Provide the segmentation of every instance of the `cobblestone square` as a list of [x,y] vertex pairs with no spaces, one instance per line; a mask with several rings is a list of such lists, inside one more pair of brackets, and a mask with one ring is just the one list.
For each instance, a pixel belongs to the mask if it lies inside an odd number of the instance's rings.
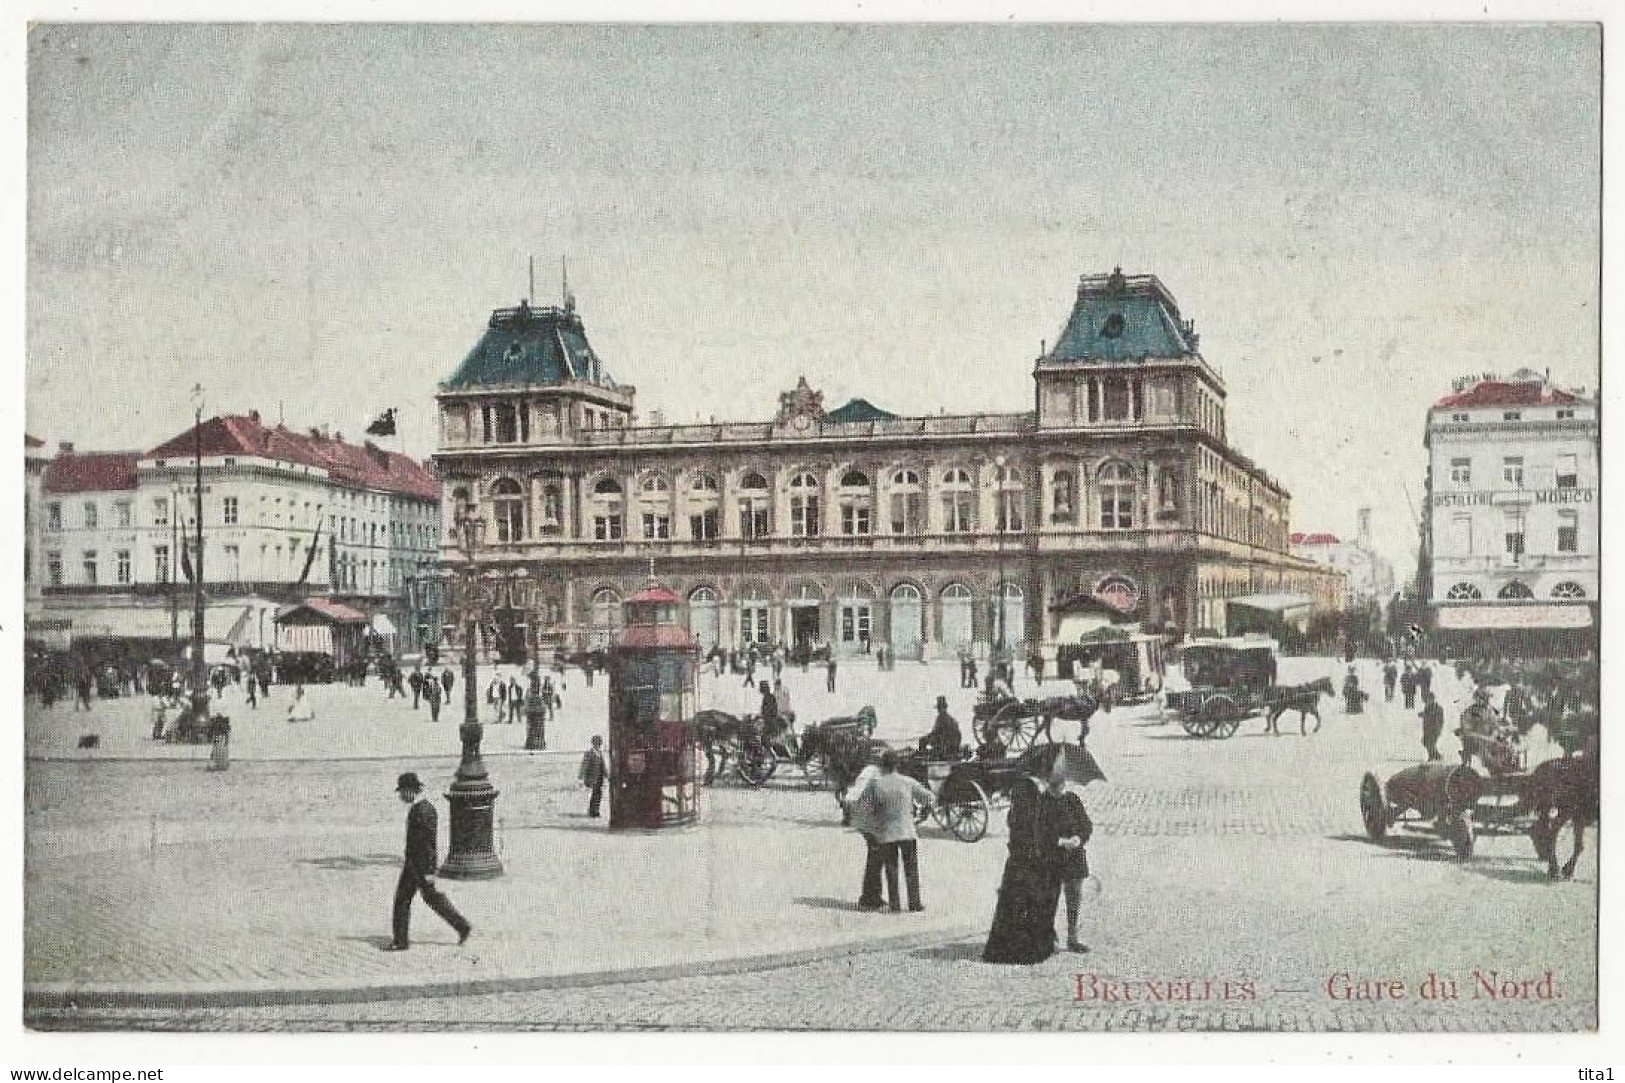
[[[28,1023],[38,1028],[327,1029],[723,1028],[1205,1030],[1577,1030],[1595,1026],[1596,855],[1591,844],[1572,883],[1548,883],[1526,836],[1485,834],[1466,863],[1430,834],[1400,832],[1379,846],[1365,839],[1356,791],[1366,769],[1385,775],[1421,758],[1417,720],[1383,699],[1373,666],[1365,682],[1379,691],[1361,717],[1324,698],[1319,734],[1268,736],[1255,718],[1228,740],[1194,740],[1150,706],[1095,715],[1088,743],[1109,778],[1082,791],[1097,831],[1088,851],[1104,888],[1085,913],[1091,953],[1013,969],[978,961],[1005,853],[1002,812],[983,841],[967,845],[926,827],[920,852],[927,913],[864,915],[853,907],[863,847],[838,821],[834,802],[787,767],[760,791],[722,782],[705,791],[705,822],[673,836],[612,835],[587,819],[574,774],[580,751],[603,718],[603,681],[588,690],[574,672],[546,754],[523,754],[523,726],[487,726],[504,878],[444,885],[478,930],[465,949],[420,906],[413,952],[386,954],[389,895],[398,866],[401,810],[389,788],[398,770],[418,770],[437,795],[455,767],[455,725],[444,713],[438,728],[377,688],[314,687],[315,722],[290,725],[268,704],[235,728],[232,770],[206,772],[203,749],[152,744],[139,702],[101,701],[90,715],[61,707],[28,716],[26,981]],[[968,721],[973,693],[955,690],[952,665],[901,665],[890,674],[856,662],[841,668],[837,694],[825,693],[822,673],[786,672],[802,721],[876,706],[882,737],[901,742],[926,731],[938,692]],[[702,701],[736,711],[752,706],[740,677],[702,679]],[[1280,680],[1293,683],[1340,670],[1330,659],[1282,659]],[[80,751],[67,738],[91,726],[105,736],[102,750]],[[1461,691],[1441,681],[1447,708]]]

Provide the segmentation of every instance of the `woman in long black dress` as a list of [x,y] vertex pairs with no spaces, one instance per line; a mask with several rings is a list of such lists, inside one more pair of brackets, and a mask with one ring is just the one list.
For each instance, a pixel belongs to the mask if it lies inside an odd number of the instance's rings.
[[1011,790],[1012,803],[1008,817],[1009,850],[993,923],[984,949],[983,960],[990,963],[1035,964],[1050,958],[1055,949],[1054,922],[1061,889],[1052,854],[1058,842],[1054,800],[1044,801],[1039,783],[1030,778],[1022,778]]

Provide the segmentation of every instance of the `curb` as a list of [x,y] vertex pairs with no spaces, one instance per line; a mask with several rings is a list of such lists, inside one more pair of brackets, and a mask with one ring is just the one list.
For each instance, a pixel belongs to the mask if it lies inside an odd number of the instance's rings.
[[[324,764],[347,763],[367,763],[439,760],[458,761],[459,755],[454,750],[421,755],[337,756],[318,757],[312,756],[269,757],[232,755],[231,763],[277,764],[320,763]],[[200,745],[198,756],[174,756],[26,755],[24,763],[144,763],[207,764],[209,752],[208,745]],[[481,751],[482,758],[502,758],[564,756],[580,756],[584,749],[551,749],[536,751],[520,749]]]
[[686,977],[718,976],[784,968],[843,957],[922,947],[968,937],[978,930],[963,926],[959,931],[945,930],[898,935],[864,942],[825,946],[751,956],[675,963],[611,970],[531,976],[497,977],[476,980],[347,986],[337,983],[319,983],[304,987],[201,984],[184,988],[123,986],[100,984],[77,986],[70,983],[25,984],[23,989],[24,1013],[95,1008],[171,1008],[175,1009],[246,1008],[304,1004],[335,1004],[486,995],[650,982]]

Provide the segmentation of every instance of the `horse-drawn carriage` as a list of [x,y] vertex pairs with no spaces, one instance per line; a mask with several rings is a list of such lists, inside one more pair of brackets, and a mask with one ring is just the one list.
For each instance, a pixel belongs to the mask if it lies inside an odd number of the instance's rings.
[[1084,634],[1077,643],[1061,645],[1057,653],[1057,665],[1060,675],[1072,679],[1081,694],[1086,694],[1109,710],[1117,704],[1136,705],[1151,701],[1162,688],[1165,669],[1163,636],[1106,626]]
[[1031,699],[1003,696],[982,697],[973,707],[973,720],[983,745],[997,745],[1006,752],[1019,753],[1031,748],[1041,738],[1046,742],[1053,742],[1052,724],[1055,719],[1079,722],[1081,737],[1087,735],[1089,720],[1100,706],[1097,700],[1081,690],[1076,695]]
[[811,788],[825,788],[830,784],[831,760],[840,744],[849,737],[869,738],[876,725],[875,709],[865,705],[855,716],[834,718],[805,726],[798,732],[793,724],[784,722],[772,733],[767,732],[758,716],[737,717],[714,708],[697,712],[694,719],[708,766],[703,782],[709,786],[718,774],[726,774],[731,766],[744,783],[759,788],[773,777],[781,763],[794,763],[801,771],[804,782]]
[[1242,720],[1265,710],[1269,705],[1269,691],[1276,686],[1276,642],[1265,637],[1246,636],[1226,639],[1196,640],[1181,648],[1181,664],[1189,689],[1167,693],[1165,702],[1190,736],[1228,738],[1234,734]]
[[1057,755],[1067,755],[1070,777],[1081,784],[1105,777],[1079,740],[1078,744],[1050,743],[1035,745],[1016,757],[992,759],[980,755],[955,761],[932,760],[915,753],[902,755],[897,769],[932,790],[936,800],[933,808],[916,807],[916,820],[921,823],[930,815],[940,827],[964,842],[976,842],[984,836],[993,813],[1008,806],[1012,789],[1023,777],[1047,777]]

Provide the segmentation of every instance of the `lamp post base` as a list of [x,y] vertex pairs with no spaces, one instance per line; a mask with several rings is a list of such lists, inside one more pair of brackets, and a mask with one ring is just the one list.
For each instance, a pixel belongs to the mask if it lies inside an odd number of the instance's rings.
[[439,871],[442,877],[455,880],[480,880],[500,877],[504,869],[493,847],[494,807],[498,792],[487,780],[471,785],[466,785],[462,781],[454,782],[445,796],[450,804],[450,840],[446,859]]
[[524,748],[529,751],[546,751],[546,734],[545,711],[537,700],[533,698],[526,706],[526,736]]

